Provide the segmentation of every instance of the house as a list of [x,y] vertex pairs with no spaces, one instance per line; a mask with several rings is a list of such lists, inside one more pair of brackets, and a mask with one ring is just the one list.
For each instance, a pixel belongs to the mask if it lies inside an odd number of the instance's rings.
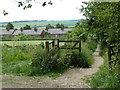
[[0,30],[0,36],[8,36],[9,35],[16,36],[22,33],[26,35],[35,36],[39,36],[44,37],[44,30]]
[[50,33],[49,37],[64,37],[65,33],[67,33],[69,31],[74,30],[71,28],[63,28],[65,29],[57,28],[53,29],[55,28],[51,29],[49,29],[45,30],[45,31]]
[[0,30],[0,36],[5,36],[12,35],[12,33],[16,30]]
[[[64,37],[65,33],[67,33],[67,32],[72,30],[72,28],[53,28],[53,29],[39,30],[36,29],[32,30],[21,30],[23,29],[17,30],[0,30],[0,36],[6,36],[11,35],[12,36],[16,36],[22,33],[26,35],[33,36],[38,36],[45,37],[43,36],[56,37]],[[45,32],[51,33],[49,35],[45,35]]]
[[16,36],[22,33],[26,35],[33,36],[39,36],[44,37],[44,30],[16,30],[13,34],[13,36]]

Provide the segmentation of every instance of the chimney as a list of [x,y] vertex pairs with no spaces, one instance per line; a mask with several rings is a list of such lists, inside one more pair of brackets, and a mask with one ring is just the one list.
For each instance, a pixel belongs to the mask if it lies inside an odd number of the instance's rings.
[[48,29],[47,25],[45,30],[47,30],[48,32],[49,27]]
[[22,27],[20,28],[21,32],[23,32],[23,28]]
[[8,31],[11,29],[7,26],[6,29]]
[[62,32],[64,29],[64,25],[62,25],[61,28]]
[[34,31],[37,31],[37,28],[35,24]]

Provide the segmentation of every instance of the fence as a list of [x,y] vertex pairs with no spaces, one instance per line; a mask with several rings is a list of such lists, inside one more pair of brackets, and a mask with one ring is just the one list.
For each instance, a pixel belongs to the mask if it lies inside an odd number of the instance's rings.
[[[59,40],[58,38],[57,43],[55,43],[55,40],[49,41],[47,41],[45,42],[46,46],[46,52],[48,53],[52,50],[56,49],[60,50],[58,49],[78,49],[80,53],[81,51],[81,40]],[[71,44],[71,47],[66,47],[65,45],[61,46],[60,47],[60,43],[61,43],[65,42],[63,43],[71,42],[69,43],[74,43],[73,47]],[[78,43],[78,47],[76,47],[77,45]]]
[[118,45],[110,45],[109,43],[108,48],[108,59],[110,67],[112,66],[110,65],[114,62],[115,65],[117,61],[120,61],[120,46]]

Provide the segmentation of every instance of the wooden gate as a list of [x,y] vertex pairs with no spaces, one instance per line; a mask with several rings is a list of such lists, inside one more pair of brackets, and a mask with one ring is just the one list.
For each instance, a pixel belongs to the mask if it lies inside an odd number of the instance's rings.
[[[49,41],[47,41],[45,42],[46,46],[46,51],[48,54],[51,50],[55,49],[59,49],[57,50],[62,49],[78,49],[80,53],[81,51],[81,40],[59,40],[58,38],[57,43],[55,43],[55,40]],[[69,45],[71,46],[69,47],[64,46],[66,45],[60,46],[60,43],[68,43],[66,42],[74,43],[73,45]],[[78,46],[77,47],[77,45],[78,45]]]
[[[78,49],[81,53],[81,40],[59,40],[58,38],[57,45],[58,49]],[[60,43],[64,43],[62,42],[66,43],[70,42],[71,43],[75,43],[72,45],[69,46],[71,47],[68,47],[64,45],[60,47]],[[77,45],[78,43],[78,47],[76,47]]]

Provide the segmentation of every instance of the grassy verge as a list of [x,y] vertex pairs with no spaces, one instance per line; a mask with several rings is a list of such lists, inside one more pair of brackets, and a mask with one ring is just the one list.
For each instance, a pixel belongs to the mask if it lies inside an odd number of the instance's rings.
[[[55,78],[59,76],[67,69],[73,67],[90,67],[94,61],[92,55],[93,51],[89,49],[92,48],[86,43],[82,43],[82,50],[80,54],[79,51],[80,50],[60,50],[58,51],[57,49],[53,51],[52,51],[48,54],[46,54],[46,51],[44,47],[40,44],[36,46],[28,45],[19,45],[19,47],[12,47],[8,45],[4,45],[2,49],[2,66],[3,74],[10,74],[26,76],[46,75],[50,77]],[[91,43],[93,43],[92,40]]]
[[100,70],[92,75],[91,77],[86,79],[86,82],[89,83],[92,88],[120,88],[120,83],[119,74],[120,76],[119,71],[119,67],[118,66],[120,65],[115,65],[111,66],[113,65],[110,66],[113,67],[111,70],[108,64],[107,54],[104,48],[104,52],[102,49],[102,54],[100,51],[100,56],[101,54],[104,59],[104,64],[99,68]]

